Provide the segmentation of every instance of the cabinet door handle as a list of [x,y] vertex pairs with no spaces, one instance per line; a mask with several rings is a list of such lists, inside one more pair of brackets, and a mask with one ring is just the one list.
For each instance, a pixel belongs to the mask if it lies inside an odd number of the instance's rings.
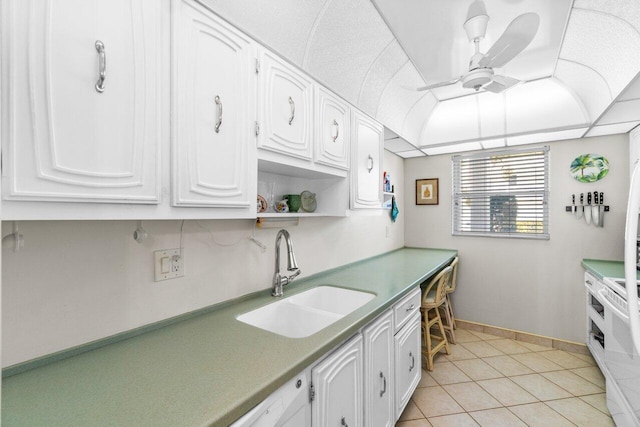
[[218,114],[217,121],[215,127],[215,133],[219,133],[222,122],[223,108],[223,106],[219,96],[217,95],[216,94],[215,101],[215,102],[218,108]]
[[333,124],[334,127],[335,125],[336,133],[335,131],[335,136],[332,136],[333,143],[334,141],[335,143],[339,135],[339,126],[338,122],[334,119]]
[[409,368],[409,372],[411,372],[415,366],[415,358],[412,353],[411,351],[409,354],[409,358],[410,356],[412,361],[411,364],[411,366]]
[[95,88],[98,93],[102,93],[106,87],[104,83],[106,78],[106,55],[104,43],[100,40],[96,40],[95,47],[99,55],[99,78],[96,84],[95,83]]
[[380,392],[380,397],[382,397],[386,391],[387,387],[386,377],[384,376],[382,371],[380,371],[380,378],[384,379],[383,380],[383,388]]
[[415,304],[411,304],[410,306],[406,308],[406,312],[412,311],[415,307]]
[[367,167],[368,173],[371,173],[372,169],[373,171],[374,164],[374,160],[370,154],[368,156],[367,163]]
[[348,427],[348,425],[345,420],[345,417],[342,417],[341,422],[341,426]]
[[295,104],[292,98],[290,96],[289,98],[289,102],[291,109],[291,115],[289,121],[289,125],[291,125],[295,117]]

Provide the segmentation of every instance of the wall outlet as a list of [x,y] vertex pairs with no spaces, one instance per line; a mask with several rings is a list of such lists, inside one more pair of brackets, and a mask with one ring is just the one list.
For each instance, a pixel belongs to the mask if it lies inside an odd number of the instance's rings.
[[161,281],[185,276],[184,275],[184,250],[176,249],[165,249],[165,250],[154,251],[154,259],[155,281]]

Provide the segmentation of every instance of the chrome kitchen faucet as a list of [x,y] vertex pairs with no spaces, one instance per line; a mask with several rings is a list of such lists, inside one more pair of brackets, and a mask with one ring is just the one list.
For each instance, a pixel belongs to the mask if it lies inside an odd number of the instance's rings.
[[[283,287],[289,283],[301,273],[301,272],[297,265],[290,236],[287,230],[281,229],[276,236],[275,249],[275,270],[273,280],[272,296],[277,297],[281,297],[283,294]],[[287,271],[296,271],[292,276],[282,276],[280,273],[280,239],[284,236],[287,248]]]

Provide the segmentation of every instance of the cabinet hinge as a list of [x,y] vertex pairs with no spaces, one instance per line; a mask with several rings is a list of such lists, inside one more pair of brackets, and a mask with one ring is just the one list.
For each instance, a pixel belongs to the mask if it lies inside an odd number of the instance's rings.
[[310,382],[309,393],[309,401],[312,402],[314,401],[315,397],[315,388],[313,384],[311,383]]
[[255,135],[258,136],[260,132],[260,127],[258,122],[256,120],[255,125]]
[[256,59],[255,66],[255,70],[256,74],[258,74],[260,70],[260,60],[258,59]]

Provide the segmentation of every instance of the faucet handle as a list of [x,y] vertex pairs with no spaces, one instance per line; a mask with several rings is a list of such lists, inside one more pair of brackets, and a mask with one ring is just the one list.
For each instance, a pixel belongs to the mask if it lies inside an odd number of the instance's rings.
[[297,268],[293,275],[289,276],[288,278],[288,282],[290,282],[299,275],[301,274],[301,270]]

